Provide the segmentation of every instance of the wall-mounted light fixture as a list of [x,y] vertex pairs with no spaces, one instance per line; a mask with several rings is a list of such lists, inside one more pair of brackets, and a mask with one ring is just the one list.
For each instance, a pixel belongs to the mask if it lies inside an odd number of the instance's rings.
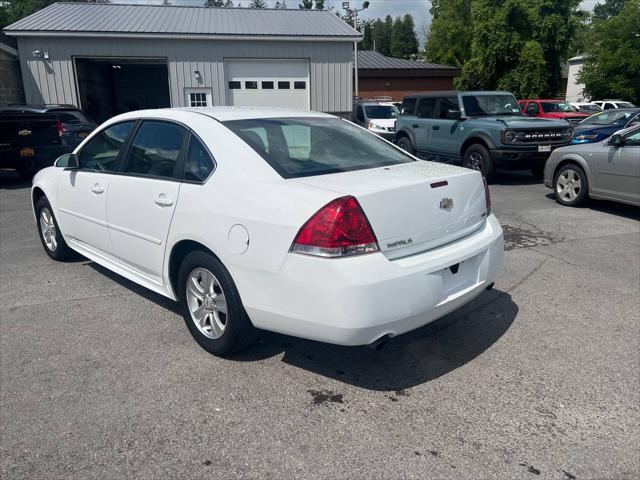
[[203,79],[202,80],[202,76],[199,70],[195,70],[194,73],[195,78],[198,83],[202,83]]
[[48,50],[45,49],[44,52],[43,58],[47,60],[49,59],[49,54]]
[[41,57],[41,53],[40,50],[34,50],[32,53],[33,57],[39,58]]

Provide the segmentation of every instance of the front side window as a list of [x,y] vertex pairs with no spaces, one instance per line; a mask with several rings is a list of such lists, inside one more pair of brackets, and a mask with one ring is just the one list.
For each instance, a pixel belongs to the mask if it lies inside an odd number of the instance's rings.
[[145,121],[136,134],[126,159],[124,173],[170,178],[174,176],[174,171],[181,149],[185,134],[185,130],[181,127],[172,123],[153,121]]
[[246,142],[251,147],[284,178],[303,177],[386,166],[414,162],[412,158],[378,137],[342,119],[326,118],[271,118],[228,121],[223,124]]
[[624,147],[631,146],[637,147],[640,146],[640,130],[636,130],[636,131],[629,134],[624,138]]
[[552,113],[556,112],[567,113],[575,112],[576,110],[570,104],[562,102],[541,102],[543,112],[548,113]]
[[106,172],[113,172],[117,170],[120,152],[135,123],[134,121],[130,121],[117,124],[107,128],[96,135],[83,147],[78,156],[79,166],[83,169]]
[[[466,116],[488,116],[511,115],[521,115],[521,110],[515,98],[512,94],[488,94],[484,95],[462,94],[462,104],[464,108]],[[530,113],[531,105],[537,105],[531,102],[527,108],[527,113]]]
[[202,182],[206,180],[214,169],[214,163],[209,153],[200,140],[192,134],[189,144],[185,160],[185,180],[191,181]]

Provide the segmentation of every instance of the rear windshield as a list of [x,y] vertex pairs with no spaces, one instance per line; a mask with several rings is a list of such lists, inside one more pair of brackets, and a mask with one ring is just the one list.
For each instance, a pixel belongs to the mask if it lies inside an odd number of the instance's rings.
[[73,110],[65,111],[57,110],[53,112],[57,117],[61,123],[68,124],[86,124],[91,123],[89,120],[82,112]]
[[414,162],[412,158],[375,135],[344,120],[335,118],[278,118],[274,119],[256,119],[228,121],[223,124],[245,141],[250,146],[284,178],[304,177],[379,167]]

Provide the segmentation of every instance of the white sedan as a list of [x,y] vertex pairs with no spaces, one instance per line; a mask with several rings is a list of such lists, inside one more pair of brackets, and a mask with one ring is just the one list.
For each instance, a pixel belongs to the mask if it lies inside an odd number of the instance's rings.
[[421,161],[362,128],[328,114],[277,109],[219,108],[132,111],[108,120],[71,153],[35,175],[32,191],[33,207],[42,244],[49,257],[61,261],[76,252],[134,282],[180,303],[187,327],[201,347],[214,354],[227,355],[251,343],[257,328],[342,345],[377,344],[380,340],[410,331],[453,311],[492,286],[503,255],[502,229],[490,209],[489,193],[479,171]]

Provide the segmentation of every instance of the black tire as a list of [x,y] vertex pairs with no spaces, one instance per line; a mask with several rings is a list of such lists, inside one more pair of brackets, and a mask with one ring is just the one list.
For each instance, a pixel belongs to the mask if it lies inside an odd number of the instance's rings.
[[398,146],[399,147],[407,152],[412,155],[415,155],[415,150],[410,139],[407,137],[402,137],[398,140],[397,144]]
[[15,168],[16,172],[23,178],[28,180],[32,179],[35,174],[39,170],[37,165],[33,162],[28,161],[21,164]]
[[[186,256],[179,269],[177,285],[178,291],[178,297],[182,314],[188,329],[198,344],[209,353],[220,356],[230,355],[248,346],[257,339],[257,330],[253,326],[242,304],[239,293],[228,271],[220,261],[212,255],[203,251],[193,251]],[[204,269],[212,274],[219,285],[226,300],[227,310],[223,333],[217,338],[211,338],[204,334],[196,325],[196,321],[192,316],[187,297],[187,282],[191,274],[198,269]]]
[[533,177],[539,180],[543,179],[544,175],[544,165],[540,166],[537,166],[530,169],[531,173]]
[[[584,171],[579,165],[572,163],[562,165],[554,174],[553,187],[556,201],[562,205],[576,207],[585,203],[588,197],[588,181]],[[564,185],[568,186],[564,190],[561,178],[564,179]],[[573,194],[569,193],[572,188]]]
[[[46,197],[41,197],[36,204],[36,222],[40,239],[44,249],[48,256],[57,261],[63,261],[74,257],[76,254],[65,242],[52,209]],[[48,245],[42,230],[47,225],[43,225],[43,210],[45,213],[45,219],[48,219],[44,223],[50,225],[44,233],[48,233],[47,237],[55,239],[55,244],[50,241]]]
[[486,179],[489,184],[495,179],[495,167],[493,159],[488,149],[482,145],[477,143],[469,146],[463,154],[463,160],[462,165],[465,167],[480,171]]

